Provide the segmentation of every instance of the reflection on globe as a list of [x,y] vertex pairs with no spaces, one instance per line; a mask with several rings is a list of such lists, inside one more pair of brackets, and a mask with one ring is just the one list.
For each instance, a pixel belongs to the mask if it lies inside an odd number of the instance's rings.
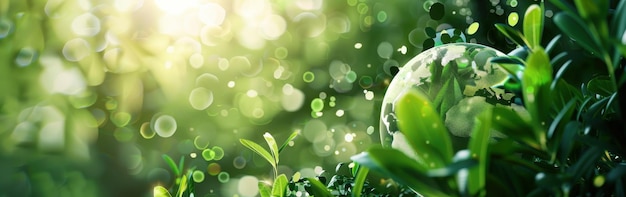
[[[416,89],[428,96],[451,134],[455,150],[465,148],[473,126],[474,118],[482,111],[488,107],[499,105],[511,106],[514,95],[500,88],[509,78],[508,73],[497,65],[490,63],[490,58],[506,55],[492,48],[477,44],[461,43],[455,43],[438,46],[425,51],[416,56],[403,66],[392,81],[383,99],[380,121],[380,131],[381,143],[386,147],[391,146],[405,151],[411,151],[407,146],[401,146],[405,143],[397,124],[397,118],[395,114],[395,102],[400,98],[410,89]],[[492,134],[492,137],[502,137],[497,132]]]

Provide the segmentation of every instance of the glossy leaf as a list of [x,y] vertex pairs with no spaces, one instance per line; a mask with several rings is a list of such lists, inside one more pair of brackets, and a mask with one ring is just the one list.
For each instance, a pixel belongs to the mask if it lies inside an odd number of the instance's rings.
[[561,139],[559,143],[559,149],[557,155],[561,163],[563,163],[567,162],[569,155],[573,148],[576,135],[579,133],[580,127],[580,122],[574,121],[569,121],[565,126]]
[[162,186],[155,186],[153,189],[153,197],[172,197],[168,190]]
[[424,196],[448,196],[440,190],[439,186],[434,179],[426,175],[427,168],[398,150],[394,149],[387,149],[379,147],[372,147],[368,151],[351,157],[353,161],[357,162],[366,167],[390,177],[399,183],[409,187]]
[[279,160],[278,147],[276,142],[272,135],[269,133],[267,132],[263,135],[265,140],[269,147],[271,153],[273,157],[275,164],[278,164]]
[[278,153],[282,152],[283,149],[288,146],[289,142],[290,142],[298,136],[299,132],[297,131],[296,131],[292,133],[291,134],[279,148],[278,151]]
[[274,159],[270,153],[259,145],[252,141],[244,139],[240,139],[240,143],[257,154],[258,155],[262,157],[267,161],[275,168],[276,168],[276,163],[274,160]]
[[182,197],[184,193],[187,189],[188,185],[188,182],[187,175],[183,175],[181,179],[180,180],[180,184],[178,189],[177,194],[178,197]]
[[588,149],[580,156],[580,157],[576,163],[575,163],[569,168],[567,170],[568,173],[572,175],[571,180],[580,180],[581,177],[586,174],[595,169],[595,165],[596,163],[603,154],[602,155],[603,150],[600,148],[596,147],[592,147]]
[[355,197],[360,197],[362,192],[363,187],[367,176],[369,172],[369,168],[365,167],[359,167],[357,173],[356,172],[356,177],[354,181],[354,184],[352,192],[352,196]]
[[602,96],[609,96],[615,92],[615,90],[611,88],[613,87],[612,82],[610,77],[606,76],[599,76],[590,80],[587,84],[587,90],[595,94],[598,94]]
[[553,50],[557,43],[559,43],[562,37],[562,36],[563,35],[559,34],[552,38],[552,39],[546,46],[545,50],[548,54]]
[[274,181],[272,189],[272,197],[282,197],[285,195],[286,187],[287,189],[288,180],[285,174],[280,174]]
[[495,27],[504,35],[512,41],[519,46],[530,46],[529,42],[527,40],[522,34],[522,33],[505,24],[497,23],[499,24],[495,24]]
[[471,196],[475,196],[479,194],[484,188],[486,183],[487,165],[489,155],[488,150],[492,125],[492,109],[488,109],[479,114],[479,115],[476,119],[470,140],[469,145],[470,154],[472,158],[478,161],[478,165],[474,167],[469,169],[468,191]]
[[172,170],[176,176],[180,176],[181,173],[179,169],[176,165],[172,158],[165,154],[163,154],[162,157],[164,160]]
[[530,48],[534,48],[541,45],[541,39],[543,24],[543,10],[537,4],[533,4],[528,7],[525,13],[523,24],[523,29],[524,35],[528,40]]
[[570,121],[575,109],[576,100],[572,99],[565,105],[554,119],[551,124],[548,130],[547,137],[551,139],[553,152],[552,159],[556,159],[556,149],[558,148],[561,137],[562,136],[567,123]]
[[599,40],[593,37],[587,26],[580,18],[567,12],[559,12],[552,18],[561,31],[574,40],[581,46],[592,53],[598,57],[602,57],[603,50],[601,49]]
[[313,196],[318,197],[332,197],[331,193],[328,190],[325,185],[318,180],[314,178],[306,178],[306,179],[310,184],[311,185],[310,190],[306,190]]
[[558,70],[554,77],[553,81],[550,87],[550,89],[554,90],[556,87],[559,81],[563,76],[564,74],[567,70],[573,61],[569,60],[563,64]]
[[271,193],[271,189],[269,185],[263,182],[258,182],[259,193],[261,197],[272,197]]
[[560,9],[568,12],[573,13],[575,12],[575,8],[567,1],[563,0],[550,0],[550,2]]
[[[396,102],[396,113],[400,130],[405,136],[409,144],[420,158],[429,158],[427,163],[432,164],[431,168],[440,168],[446,166],[451,160],[453,152],[449,134],[443,122],[438,116],[434,105],[429,101],[428,97],[417,90],[412,89]],[[427,151],[432,149],[432,152]]]

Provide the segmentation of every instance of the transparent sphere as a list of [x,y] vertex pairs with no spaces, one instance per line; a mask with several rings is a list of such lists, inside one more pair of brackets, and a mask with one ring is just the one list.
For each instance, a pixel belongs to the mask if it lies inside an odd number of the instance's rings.
[[506,92],[501,88],[509,78],[508,73],[497,65],[489,63],[491,58],[499,56],[505,56],[505,54],[492,48],[477,44],[461,43],[455,43],[434,47],[419,54],[402,67],[391,82],[383,100],[380,119],[380,135],[383,146],[397,148],[396,144],[406,144],[398,127],[395,112],[395,103],[410,89],[416,89],[429,97],[440,117],[444,121],[452,139],[455,150],[465,148],[473,126],[474,118],[482,111],[488,107],[496,105],[511,105],[514,94]]

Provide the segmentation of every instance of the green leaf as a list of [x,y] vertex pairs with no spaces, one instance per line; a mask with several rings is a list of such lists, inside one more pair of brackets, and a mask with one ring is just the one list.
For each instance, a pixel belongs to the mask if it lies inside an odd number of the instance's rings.
[[551,143],[551,161],[554,161],[556,158],[561,139],[566,127],[567,123],[570,122],[572,116],[575,110],[576,99],[571,99],[561,110],[552,122],[548,131],[547,136]]
[[611,27],[612,33],[615,37],[618,40],[622,40],[623,37],[626,32],[626,1],[621,0],[615,10],[613,17],[611,21]]
[[155,186],[153,189],[153,197],[171,197],[171,195],[167,189],[162,186]]
[[257,154],[258,155],[262,157],[267,161],[268,161],[275,169],[277,164],[275,163],[274,159],[270,153],[266,150],[256,143],[252,141],[244,139],[240,139],[240,143]]
[[574,143],[576,135],[579,133],[581,123],[577,121],[571,121],[566,124],[560,142],[558,154],[558,158],[561,163],[566,163],[569,157],[569,155],[572,150]]
[[573,13],[575,11],[573,6],[567,2],[563,0],[551,0],[549,1],[560,9],[571,13]]
[[272,197],[283,197],[285,193],[288,182],[288,180],[285,174],[280,174],[274,181],[273,187],[272,190]]
[[186,175],[183,175],[183,176],[180,181],[180,184],[178,189],[177,194],[178,197],[182,197],[184,193],[187,189],[188,180]]
[[559,34],[552,38],[552,39],[548,44],[546,47],[545,51],[549,54],[554,48],[555,47],[558,42],[559,44],[559,42],[562,37],[562,36],[563,35]]
[[478,160],[478,165],[474,167],[469,169],[469,174],[468,187],[470,196],[482,196],[478,194],[480,194],[485,187],[486,182],[487,166],[488,159],[489,155],[488,150],[492,125],[492,109],[487,109],[480,114],[476,119],[470,140],[469,145],[470,154],[472,158]]
[[549,123],[550,118],[548,113],[545,113],[546,109],[550,109],[551,105],[551,99],[550,86],[552,82],[552,70],[548,56],[541,47],[537,47],[529,56],[526,62],[527,64],[523,74],[522,82],[523,94],[525,106],[533,119],[539,123]]
[[566,12],[559,12],[552,18],[561,31],[574,40],[581,46],[585,49],[589,51],[597,57],[602,58],[603,54],[603,51],[598,40],[594,37],[592,35],[587,26],[580,18],[570,13]]
[[615,91],[612,87],[612,82],[610,77],[606,76],[599,76],[590,80],[587,84],[587,90],[595,94],[598,94],[605,97],[608,96],[612,95]]
[[598,20],[603,20],[605,19],[608,12],[609,7],[609,3],[608,0],[592,0],[594,1],[586,0],[574,0],[575,4],[581,17],[596,22],[598,22]]
[[438,183],[436,183],[434,179],[426,175],[427,167],[410,158],[398,150],[394,149],[387,149],[380,147],[371,147],[368,151],[351,157],[353,161],[357,162],[366,167],[390,177],[394,180],[401,184],[409,187],[424,196],[448,196],[441,189]]
[[540,46],[541,42],[541,38],[543,26],[543,11],[541,7],[536,4],[533,4],[528,7],[525,14],[523,24],[523,28],[524,36],[528,39],[530,48],[533,49],[536,47]]
[[297,137],[299,133],[298,131],[294,131],[285,141],[280,147],[278,150],[278,153],[282,152],[283,149],[288,146],[289,142],[290,142]]
[[[354,179],[354,184],[352,192],[352,196],[355,197],[360,197],[362,192],[363,187],[369,170],[367,167],[358,167],[358,169],[355,180]],[[358,163],[354,163],[357,164],[358,166]]]
[[277,164],[279,163],[279,150],[276,142],[272,135],[270,133],[266,132],[263,136],[268,145],[272,155],[276,165]]
[[494,129],[501,132],[506,135],[510,138],[516,141],[531,147],[535,149],[540,149],[541,145],[540,144],[535,137],[532,131],[534,129],[532,125],[527,120],[522,118],[518,113],[509,108],[500,106],[493,107],[493,125],[492,125]]
[[184,165],[184,159],[185,161],[184,155],[181,155],[181,157],[179,161],[178,170],[179,168],[181,175],[182,173],[182,172],[184,168],[183,169]]
[[172,170],[177,177],[180,176],[181,173],[179,169],[176,165],[172,158],[165,154],[163,154],[162,157],[164,160]]
[[495,27],[504,35],[516,44],[520,46],[530,46],[529,42],[526,39],[522,33],[505,24],[499,23],[494,25],[496,26]]
[[311,185],[311,191],[307,190],[312,196],[319,197],[332,197],[331,193],[328,190],[324,184],[323,184],[318,180],[314,178],[306,178],[306,179]]
[[271,189],[269,185],[263,182],[258,182],[259,192],[260,196],[263,197],[272,197],[271,194]]
[[[420,158],[428,158],[427,163],[432,164],[431,168],[438,168],[446,166],[451,160],[453,152],[449,134],[446,128],[435,109],[433,105],[429,100],[427,96],[415,89],[411,89],[402,97],[396,103],[396,113],[398,120],[398,125],[401,132],[405,135],[408,142]],[[432,149],[432,153],[427,151]]]
[[603,155],[602,152],[604,152],[601,148],[594,146],[592,146],[592,147],[588,149],[583,153],[582,154],[576,163],[574,163],[571,167],[567,169],[567,172],[572,176],[570,180],[580,180],[580,178],[586,174],[588,174],[590,171],[595,169],[596,161],[597,163],[602,155]]

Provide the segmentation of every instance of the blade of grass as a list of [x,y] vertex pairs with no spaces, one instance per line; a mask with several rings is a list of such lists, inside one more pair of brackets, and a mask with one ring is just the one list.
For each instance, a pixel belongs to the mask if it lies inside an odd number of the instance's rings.
[[164,160],[172,170],[177,177],[180,176],[181,173],[179,169],[176,165],[172,158],[165,154],[163,154],[162,157]]

